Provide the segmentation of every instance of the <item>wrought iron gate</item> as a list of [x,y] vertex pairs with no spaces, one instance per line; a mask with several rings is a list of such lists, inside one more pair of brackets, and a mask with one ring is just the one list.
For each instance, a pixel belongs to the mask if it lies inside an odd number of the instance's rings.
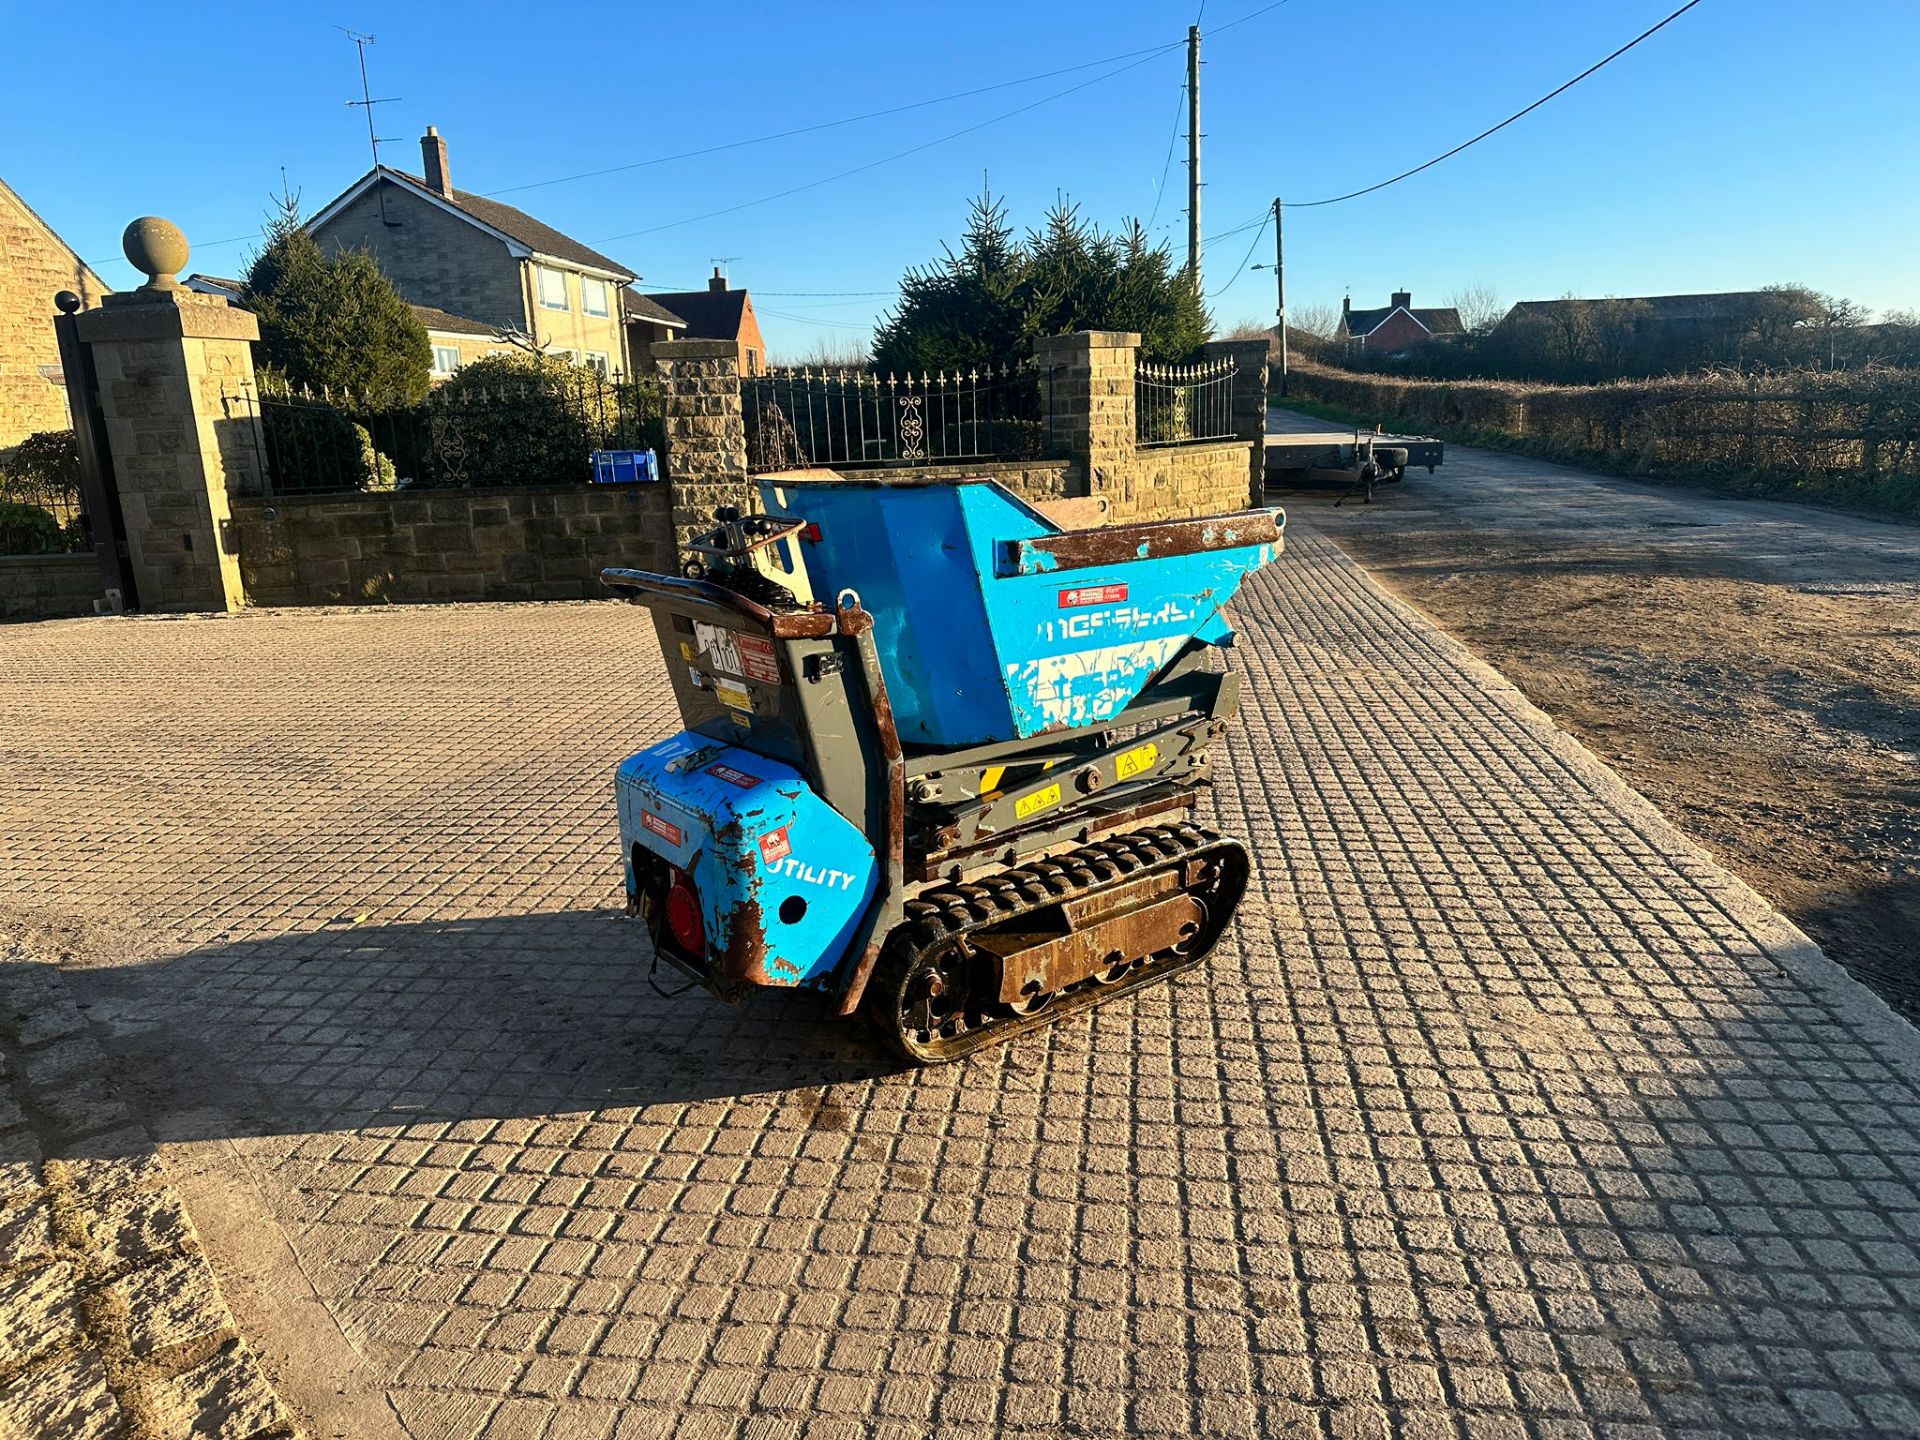
[[77,314],[83,302],[73,291],[60,291],[54,298],[60,313],[52,321],[56,334],[80,467],[83,507],[80,517],[101,567],[103,584],[110,596],[117,591],[122,608],[138,608],[138,595],[91,349],[77,334]]

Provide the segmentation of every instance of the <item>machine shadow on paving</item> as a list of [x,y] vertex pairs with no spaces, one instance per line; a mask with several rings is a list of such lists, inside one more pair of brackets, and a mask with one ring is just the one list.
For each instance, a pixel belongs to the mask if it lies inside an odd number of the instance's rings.
[[805,987],[836,996],[841,1015],[865,1011],[899,1054],[916,1063],[941,1062],[1195,966],[1223,934],[1248,882],[1244,847],[1191,823],[1190,807],[1239,700],[1239,676],[1215,668],[1211,651],[1233,640],[1224,608],[1246,576],[1282,550],[1284,517],[1278,509],[1067,532],[992,480],[875,482],[814,470],[761,478],[758,515],[723,510],[680,576],[610,568],[602,581],[652,613],[686,729],[622,762],[616,784],[630,911],[645,922],[660,961],[730,1001],[761,987]]

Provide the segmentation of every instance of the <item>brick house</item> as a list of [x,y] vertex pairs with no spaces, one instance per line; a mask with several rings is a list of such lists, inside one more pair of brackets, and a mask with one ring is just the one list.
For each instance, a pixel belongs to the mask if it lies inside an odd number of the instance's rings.
[[654,298],[629,288],[621,293],[629,354],[643,369],[648,346],[657,341],[689,338],[687,321],[662,305]]
[[704,291],[654,293],[638,297],[686,327],[678,334],[659,333],[666,327],[646,313],[630,312],[628,325],[629,343],[635,355],[642,354],[638,344],[666,338],[730,341],[738,347],[740,374],[757,375],[766,369],[766,349],[748,291],[730,289],[727,279],[717,265]]
[[[498,328],[426,305],[409,305],[426,330],[433,355],[430,383],[441,383],[461,366],[486,355],[512,353],[523,349]],[[241,279],[193,273],[181,282],[189,290],[226,299],[233,304],[240,304],[244,283]]]
[[355,247],[368,248],[404,299],[472,327],[469,342],[482,333],[520,337],[520,343],[610,372],[631,372],[621,294],[636,276],[624,266],[507,204],[452,187],[446,142],[431,125],[421,140],[424,175],[416,176],[381,165],[369,172],[307,222],[319,244],[333,252]]
[[1410,291],[1392,292],[1389,305],[1377,309],[1353,310],[1350,296],[1343,299],[1342,317],[1332,339],[1358,352],[1393,355],[1425,343],[1450,340],[1461,333],[1463,328],[1456,307],[1412,307]]
[[0,181],[0,454],[8,451],[34,432],[65,429],[71,425],[58,348],[52,325],[54,294],[70,289],[79,295],[86,309],[96,306],[109,289],[85,263],[4,181]]

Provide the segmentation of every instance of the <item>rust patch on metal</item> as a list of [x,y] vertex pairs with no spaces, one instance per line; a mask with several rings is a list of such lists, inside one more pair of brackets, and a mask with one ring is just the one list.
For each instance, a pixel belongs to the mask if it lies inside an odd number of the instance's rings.
[[802,609],[775,611],[732,590],[709,581],[615,567],[601,570],[600,582],[632,602],[648,606],[678,600],[729,611],[765,628],[777,639],[822,638],[833,633],[836,618],[819,603]]
[[1198,934],[1206,919],[1206,909],[1194,896],[1182,892],[1183,875],[1173,872],[1161,872],[1077,903],[1036,913],[1022,929],[985,932],[974,937],[975,945],[1001,958],[999,1001],[1009,1005],[1034,996],[1058,991],[1117,965],[1170,951]]
[[1274,514],[1267,510],[1250,510],[1196,519],[1150,522],[1136,525],[1070,532],[1015,542],[1023,552],[1050,556],[1055,564],[1039,573],[1049,574],[1077,569],[1280,542],[1282,532]]
[[766,968],[767,954],[763,909],[757,899],[757,885],[754,893],[741,897],[727,914],[728,947],[717,958],[713,968],[716,978],[729,983],[762,985],[772,979]]

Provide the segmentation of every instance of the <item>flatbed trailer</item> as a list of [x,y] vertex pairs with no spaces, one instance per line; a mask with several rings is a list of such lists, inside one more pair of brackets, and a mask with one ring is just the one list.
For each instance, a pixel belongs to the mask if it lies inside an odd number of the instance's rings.
[[1268,485],[1315,481],[1343,481],[1370,502],[1374,485],[1400,482],[1408,469],[1421,465],[1431,474],[1444,460],[1444,442],[1434,437],[1393,435],[1349,429],[1312,432],[1269,434],[1265,435],[1265,470]]

